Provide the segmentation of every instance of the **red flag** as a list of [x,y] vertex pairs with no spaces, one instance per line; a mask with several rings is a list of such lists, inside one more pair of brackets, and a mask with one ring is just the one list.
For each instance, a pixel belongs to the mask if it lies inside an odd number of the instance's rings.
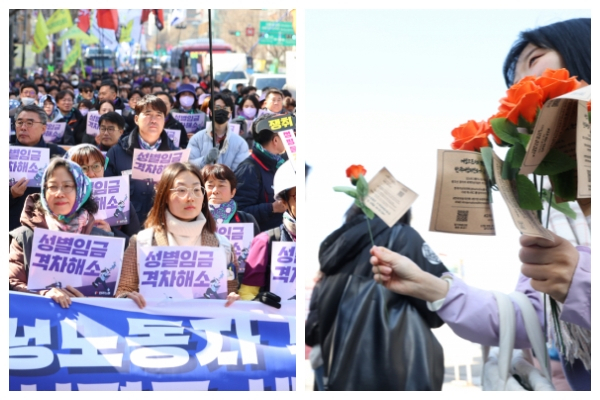
[[150,10],[148,9],[143,9],[142,11],[140,24],[142,24],[147,21],[150,13]]
[[87,33],[90,27],[90,10],[88,9],[80,9],[78,13],[78,21],[77,25],[81,31],[82,30],[85,33]]
[[97,15],[98,27],[111,30],[117,30],[119,25],[118,24],[118,13],[116,9],[97,9]]
[[147,21],[150,13],[154,14],[155,16],[156,26],[158,30],[162,30],[164,27],[164,14],[162,9],[143,9],[142,11],[140,24],[141,23],[142,24]]

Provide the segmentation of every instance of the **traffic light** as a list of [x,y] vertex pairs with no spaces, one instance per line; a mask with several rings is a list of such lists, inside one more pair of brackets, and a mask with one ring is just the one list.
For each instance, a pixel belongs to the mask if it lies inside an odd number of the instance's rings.
[[18,41],[18,39],[14,38],[13,41],[13,58],[17,57],[18,54],[17,51],[19,47],[19,46],[16,45]]
[[239,31],[230,30],[229,33],[230,35],[239,36],[241,35],[241,32]]

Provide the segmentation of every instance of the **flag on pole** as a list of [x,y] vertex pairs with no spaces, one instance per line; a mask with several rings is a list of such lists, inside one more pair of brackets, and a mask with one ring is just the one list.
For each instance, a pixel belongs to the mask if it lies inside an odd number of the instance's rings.
[[170,19],[170,23],[169,21],[170,26],[172,26],[178,24],[182,22],[186,19],[186,10],[184,9],[173,9],[171,12]]
[[44,49],[48,44],[48,38],[47,40],[48,30],[46,24],[41,11],[38,13],[36,27],[34,36],[33,41],[32,51],[35,53],[39,53],[44,50]]
[[97,9],[97,16],[98,28],[102,28],[116,31],[119,27],[118,18],[118,13],[116,9]]
[[81,31],[87,34],[89,30],[90,26],[90,9],[80,9],[78,13],[78,21],[77,25]]
[[134,20],[130,20],[127,24],[127,25],[122,27],[121,30],[121,34],[119,40],[120,43],[129,43],[132,39],[132,33]]
[[142,12],[141,19],[140,21],[142,24],[147,21],[150,13],[154,14],[155,16],[155,20],[156,26],[158,30],[162,30],[164,27],[164,14],[162,9],[143,9]]
[[68,73],[71,68],[75,66],[77,62],[81,57],[81,45],[79,40],[77,40],[71,51],[66,58],[64,62],[62,70],[63,70],[63,73]]
[[51,16],[46,23],[48,34],[52,34],[60,31],[67,28],[71,27],[73,24],[70,13],[69,9],[59,9],[54,12]]

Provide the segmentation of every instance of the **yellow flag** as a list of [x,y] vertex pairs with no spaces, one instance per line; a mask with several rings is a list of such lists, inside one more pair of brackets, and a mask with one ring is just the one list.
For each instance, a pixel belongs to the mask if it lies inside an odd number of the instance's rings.
[[48,32],[47,27],[41,11],[39,11],[37,19],[36,28],[33,41],[32,50],[35,53],[41,53],[48,44],[48,40],[47,38]]
[[70,28],[73,24],[70,13],[69,9],[59,9],[54,12],[47,22],[48,33],[51,34],[55,33],[67,28]]
[[121,28],[121,34],[119,42],[122,43],[129,43],[131,40],[131,35],[133,27],[133,19],[129,21],[127,25]]
[[57,40],[57,44],[60,46],[65,39],[81,40],[85,43],[86,40],[89,40],[89,36],[82,31],[75,25],[74,25],[67,31]]
[[77,40],[71,51],[66,58],[64,62],[63,67],[62,69],[63,73],[67,73],[71,68],[75,66],[77,62],[81,57],[81,44],[79,40]]

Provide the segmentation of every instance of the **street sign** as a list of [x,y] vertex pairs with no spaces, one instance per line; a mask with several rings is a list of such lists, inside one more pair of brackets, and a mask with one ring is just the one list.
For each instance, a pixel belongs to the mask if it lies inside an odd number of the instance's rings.
[[291,21],[290,22],[262,21],[260,22],[259,37],[259,44],[268,45],[291,46],[296,46],[296,38]]
[[254,27],[247,27],[246,30],[246,36],[254,36],[255,32],[255,31]]

